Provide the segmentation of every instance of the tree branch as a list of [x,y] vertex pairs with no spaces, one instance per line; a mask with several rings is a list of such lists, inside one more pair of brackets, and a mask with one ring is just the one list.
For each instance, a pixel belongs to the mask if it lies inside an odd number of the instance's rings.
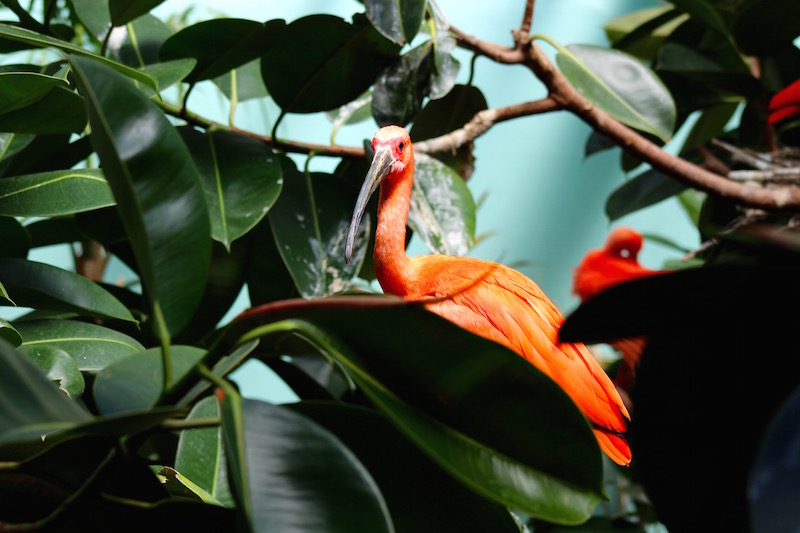
[[[579,93],[555,67],[539,46],[530,41],[526,46],[504,47],[471,36],[451,26],[451,30],[458,40],[459,46],[499,62],[508,64],[519,63],[526,65],[547,88],[552,99],[587,123],[596,131],[605,135],[624,150],[638,158],[649,163],[654,168],[691,187],[727,198],[748,207],[773,210],[800,210],[800,188],[793,186],[777,188],[765,188],[735,182],[666,152],[658,146],[597,108]],[[518,44],[526,33],[521,30],[515,33],[515,39]]]
[[515,118],[557,110],[563,107],[554,99],[549,97],[540,100],[480,111],[466,124],[461,128],[439,137],[417,142],[414,142],[414,150],[423,153],[431,153],[452,151],[474,140],[483,134],[494,124]]

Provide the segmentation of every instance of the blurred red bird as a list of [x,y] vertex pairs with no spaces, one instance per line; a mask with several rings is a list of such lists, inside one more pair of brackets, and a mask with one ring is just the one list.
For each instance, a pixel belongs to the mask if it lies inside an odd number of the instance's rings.
[[800,78],[778,92],[771,98],[768,108],[768,123],[775,124],[799,114],[800,114]]
[[[582,301],[586,301],[600,292],[616,284],[642,277],[662,273],[667,271],[649,269],[640,265],[637,258],[643,243],[643,237],[631,228],[619,227],[610,232],[603,248],[589,251],[574,271],[573,291]],[[630,390],[636,369],[639,363],[645,342],[645,337],[616,340],[610,344],[621,353],[623,360],[615,382],[625,390]]]
[[499,343],[518,353],[555,381],[574,401],[591,423],[600,448],[618,464],[629,465],[631,453],[626,437],[630,415],[609,377],[583,344],[558,343],[557,333],[565,318],[535,283],[520,273],[503,265],[477,259],[433,254],[409,258],[405,250],[406,226],[411,196],[414,168],[413,148],[408,132],[400,126],[386,126],[377,131],[372,142],[374,157],[356,202],[346,245],[346,261],[350,261],[358,228],[370,197],[380,187],[380,192],[374,254],[376,276],[384,291],[411,301],[423,301],[427,309],[476,334]]

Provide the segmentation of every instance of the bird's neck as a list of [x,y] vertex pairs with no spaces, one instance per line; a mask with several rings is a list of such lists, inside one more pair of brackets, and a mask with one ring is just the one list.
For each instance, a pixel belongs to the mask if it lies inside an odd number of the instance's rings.
[[402,171],[402,175],[389,177],[382,182],[380,189],[377,226],[375,236],[374,261],[376,276],[385,293],[401,296],[405,295],[405,289],[411,265],[405,250],[406,226],[410,204],[413,179],[413,164],[410,164]]

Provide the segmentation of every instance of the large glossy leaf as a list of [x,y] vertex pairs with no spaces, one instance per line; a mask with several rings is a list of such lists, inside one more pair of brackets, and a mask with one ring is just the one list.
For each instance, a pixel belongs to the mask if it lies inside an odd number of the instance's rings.
[[273,20],[263,23],[241,19],[227,19],[221,18],[200,22],[183,29],[166,40],[161,47],[159,53],[161,60],[169,60],[190,57],[197,59],[197,64],[186,80],[189,83],[218,77],[257,58],[267,52],[285,30],[286,26],[284,20]]
[[85,383],[83,376],[75,360],[66,351],[51,345],[34,345],[21,350],[50,380],[57,384],[59,388],[71,398],[77,398],[83,394]]
[[99,169],[76,169],[72,170],[56,171],[6,178],[0,181],[0,215],[26,217],[41,217],[67,215],[114,205],[114,200],[107,182]]
[[332,175],[319,173],[305,173],[298,171],[285,171],[283,190],[279,199],[269,213],[269,219],[280,254],[300,293],[306,297],[317,297],[345,291],[358,269],[358,262],[345,263],[344,254],[345,242],[356,192],[340,179]]
[[631,13],[627,13],[612,20],[603,26],[606,35],[614,48],[621,50],[646,60],[651,60],[667,36],[680,24],[689,17],[670,5],[642,9]]
[[[368,469],[378,485],[385,499],[397,532],[412,533],[422,531],[435,531],[440,533],[473,531],[519,533],[520,529],[506,508],[479,496],[458,482],[418,449],[379,412],[332,402],[302,402],[286,406],[312,419],[333,433],[347,445]],[[393,460],[386,460],[389,455]],[[408,497],[413,492],[414,498]]]
[[93,133],[92,144],[99,156],[103,172],[111,187],[135,255],[141,280],[155,319],[156,335],[163,339],[179,331],[192,315],[200,299],[205,283],[210,256],[209,221],[198,174],[190,154],[174,128],[160,110],[153,104],[126,79],[99,63],[88,59],[71,57],[80,90],[85,96]]
[[2,114],[2,129],[6,131],[27,134],[40,134],[47,135],[52,134],[81,132],[86,124],[86,116],[83,106],[82,98],[74,92],[68,89],[62,84],[57,84],[52,87],[50,91],[29,105]]
[[99,40],[103,39],[107,32],[111,30],[111,21],[108,6],[109,0],[72,0],[72,6],[78,19],[91,34]]
[[430,249],[437,253],[448,255],[466,255],[474,244],[475,221],[475,205],[470,192],[463,180],[451,169],[439,161],[424,154],[416,154],[414,182],[408,224]]
[[376,83],[373,91],[372,112],[376,122],[381,126],[392,124],[405,125],[412,121],[422,107],[423,99],[428,95],[431,85],[431,78],[434,68],[434,50],[431,41],[426,42],[404,54],[400,59],[385,69]]
[[75,402],[71,400],[52,383],[45,376],[32,362],[12,348],[8,343],[0,339],[0,414],[0,435],[25,426],[53,423],[75,424],[89,420],[91,416]]
[[121,26],[147,13],[152,9],[162,3],[165,0],[108,0],[108,7],[111,20],[112,26]]
[[264,216],[277,199],[280,193],[283,181],[280,162],[268,145],[263,142],[226,132],[207,132],[203,134],[191,128],[182,128],[180,132],[199,170],[211,220],[211,236],[230,250],[231,243],[252,229]]
[[0,115],[31,105],[45,96],[56,84],[63,83],[60,78],[44,74],[24,72],[0,72]]
[[74,359],[79,369],[84,372],[98,372],[110,364],[137,352],[143,351],[144,347],[136,340],[115,330],[91,323],[68,320],[44,319],[19,321],[14,324],[23,340],[19,350],[24,353],[37,350],[42,347],[55,348],[65,351]]
[[754,97],[763,93],[763,88],[760,82],[744,69],[738,70],[726,69],[708,57],[688,46],[672,42],[667,42],[660,48],[657,58],[656,69],[660,72],[666,72],[679,75],[692,81],[739,94]]
[[[3,237],[0,247],[0,257],[12,257],[23,258],[27,257],[28,252],[32,245],[32,243],[27,231],[15,217],[5,216],[0,216],[0,233]],[[9,305],[4,302],[0,302],[0,305]]]
[[[448,133],[462,127],[479,112],[489,108],[482,92],[476,86],[459,84],[454,86],[444,97],[434,100],[430,100],[417,115],[410,131],[411,137],[415,142],[437,137]],[[454,169],[465,180],[469,179],[474,163],[471,144],[466,144],[454,152],[429,154]]]
[[[355,99],[369,88],[386,65],[397,56],[400,47],[380,35],[363,15],[355,15],[352,25],[337,17],[326,15],[313,15],[298,19],[288,25],[285,32],[261,59],[262,76],[271,96],[284,112],[306,113],[329,110],[345,104]],[[303,61],[296,61],[297,56],[303,57]]]
[[108,51],[117,61],[130,66],[138,68],[160,62],[159,57],[159,49],[164,41],[175,32],[169,25],[153,15],[146,14],[121,27],[114,30],[114,38],[109,40]]
[[610,194],[606,202],[605,211],[610,221],[615,221],[623,216],[652,205],[679,194],[686,189],[685,185],[655,169],[648,169],[627,181]]
[[[113,362],[101,370],[94,381],[93,390],[95,402],[100,413],[106,415],[146,410],[155,406],[163,390],[163,372],[161,348],[153,348],[135,353]],[[205,350],[190,346],[174,345],[169,348],[172,367],[173,383],[181,379],[205,354]]]
[[419,307],[384,296],[327,298],[314,301],[289,301],[263,306],[242,314],[213,351],[226,351],[227,342],[255,335],[296,330],[344,367],[353,380],[420,448],[456,478],[488,498],[528,514],[559,523],[579,523],[587,519],[602,496],[602,456],[587,421],[566,394],[555,383],[515,353],[495,343],[476,336]]
[[[184,58],[171,61],[150,64],[142,67],[142,71],[147,73],[155,79],[158,85],[161,90],[171,87],[184,79],[194,68],[196,64],[196,60],[192,58]],[[156,93],[146,86],[141,86],[143,93],[150,97],[154,96]]]
[[676,7],[690,15],[692,19],[697,21],[705,26],[718,32],[733,44],[733,37],[724,21],[711,2],[704,0],[670,0]]
[[743,52],[749,55],[760,56],[771,55],[790,45],[800,34],[800,4],[792,0],[757,0],[748,3],[738,14],[734,24],[733,31],[737,43]]
[[284,262],[278,249],[268,216],[266,217],[252,231],[252,238],[250,245],[245,267],[245,282],[247,286],[249,301],[254,305],[298,296],[299,294],[290,272]]
[[90,57],[99,62],[103,63],[124,75],[148,86],[155,90],[159,90],[156,83],[150,76],[136,69],[129,67],[100,55],[95,54],[86,49],[68,42],[4,23],[0,23],[0,38],[8,39],[43,48],[55,48],[67,53],[71,53],[83,57]]
[[0,278],[18,306],[74,312],[84,316],[131,321],[135,321],[127,308],[108,292],[97,284],[80,275],[47,264],[16,258],[0,258]]
[[426,0],[365,0],[364,4],[367,16],[371,23],[387,38],[400,45],[410,43],[420,28],[426,4]]
[[239,491],[247,497],[248,518],[253,531],[279,531],[288,533],[314,531],[339,532],[392,532],[393,528],[388,511],[378,488],[369,473],[348,448],[330,432],[309,419],[285,408],[254,400],[241,400],[240,423],[231,423],[231,408],[226,409],[225,403],[230,402],[230,394],[226,392],[222,408],[223,431],[227,434],[225,439],[234,439],[244,447],[240,465],[234,462],[229,467],[247,468],[241,477],[245,484]]
[[[225,455],[222,444],[222,427],[208,427],[186,430],[182,431],[177,446],[175,462],[175,469],[222,503],[231,506],[233,502],[228,485]],[[205,418],[217,418],[221,415],[216,397],[211,396],[199,401],[192,409],[186,420],[190,421]]]
[[676,111],[674,102],[668,90],[654,73],[635,58],[623,52],[590,45],[570,45],[565,48],[560,49],[556,57],[557,64],[564,75],[576,89],[591,102],[608,113],[613,117],[629,126],[654,135],[666,142],[671,138],[675,124]]

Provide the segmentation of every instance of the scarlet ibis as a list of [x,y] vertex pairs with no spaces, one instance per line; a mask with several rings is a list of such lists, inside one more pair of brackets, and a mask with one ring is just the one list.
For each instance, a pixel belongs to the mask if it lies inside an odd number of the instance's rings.
[[800,114],[800,78],[774,94],[770,101],[768,109],[768,122],[772,125],[794,116]]
[[[666,271],[649,269],[640,265],[638,261],[638,252],[642,249],[643,237],[633,229],[626,227],[618,227],[610,232],[602,249],[588,251],[582,261],[574,270],[573,291],[583,302],[602,291],[616,284],[633,279],[660,273]],[[619,351],[623,360],[615,382],[625,390],[630,390],[646,339],[641,337],[621,339],[608,343]]]
[[501,264],[472,258],[433,254],[409,258],[405,250],[406,227],[413,183],[414,159],[412,144],[408,133],[404,128],[391,125],[379,129],[372,140],[374,156],[355,205],[346,245],[346,261],[350,261],[358,228],[371,195],[380,187],[377,227],[375,234],[374,263],[376,276],[384,292],[412,301],[424,302],[427,309],[476,334],[502,344],[519,354],[556,382],[572,399],[591,423],[600,448],[619,465],[629,465],[631,453],[626,437],[630,415],[608,375],[582,343],[559,343],[556,335],[565,318],[538,286],[523,274]]

